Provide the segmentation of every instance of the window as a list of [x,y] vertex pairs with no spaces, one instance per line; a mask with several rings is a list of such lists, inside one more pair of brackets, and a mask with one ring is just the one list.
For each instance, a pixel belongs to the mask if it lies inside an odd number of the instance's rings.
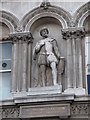
[[86,39],[85,45],[85,49],[86,63],[86,76],[87,82],[88,94],[90,94],[90,36],[87,36]]
[[0,93],[0,100],[4,100],[4,99],[8,98],[8,96],[10,92],[10,87],[11,73],[11,58],[12,50],[12,46],[11,42],[7,42],[9,41],[5,42],[0,42],[0,90],[1,88]]

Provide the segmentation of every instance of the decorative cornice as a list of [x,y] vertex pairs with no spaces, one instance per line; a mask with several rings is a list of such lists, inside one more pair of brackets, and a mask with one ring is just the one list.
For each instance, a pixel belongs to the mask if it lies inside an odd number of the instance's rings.
[[65,39],[66,40],[75,38],[75,39],[79,38],[83,38],[85,35],[85,30],[83,28],[79,28],[71,27],[73,28],[63,29],[62,30],[63,39]]
[[31,33],[29,32],[25,32],[27,33],[18,33],[12,34],[11,33],[10,38],[14,44],[15,43],[21,41],[22,43],[25,42],[29,43],[32,42],[33,38]]

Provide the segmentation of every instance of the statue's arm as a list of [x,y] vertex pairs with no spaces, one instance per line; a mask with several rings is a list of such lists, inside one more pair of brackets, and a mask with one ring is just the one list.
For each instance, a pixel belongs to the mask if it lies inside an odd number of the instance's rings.
[[33,58],[35,61],[36,57],[36,56],[39,52],[41,48],[44,44],[44,42],[38,42],[34,48],[33,51]]
[[53,42],[53,46],[55,54],[56,55],[59,60],[60,58],[60,54],[57,44],[57,42],[54,38]]
[[36,60],[37,53],[39,52],[40,48],[39,44],[37,43],[35,47],[33,49],[33,59]]

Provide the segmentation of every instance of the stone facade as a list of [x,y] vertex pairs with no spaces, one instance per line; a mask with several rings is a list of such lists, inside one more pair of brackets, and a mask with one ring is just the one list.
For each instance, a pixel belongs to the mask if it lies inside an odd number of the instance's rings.
[[[79,2],[76,7],[76,9],[74,5],[74,11],[72,7],[70,13],[68,7],[65,8],[64,3],[48,1],[32,2],[29,1],[24,3],[12,3],[6,2],[9,4],[3,3],[5,2],[0,3],[2,7],[1,13],[0,22],[8,26],[10,32],[9,36],[5,38],[3,35],[0,40],[4,41],[8,41],[8,40],[12,42],[12,58],[11,81],[11,86],[10,93],[8,99],[4,100],[0,102],[0,119],[3,120],[90,120],[90,97],[87,93],[86,77],[85,68],[85,36],[89,34],[90,31],[86,31],[85,26],[85,21],[88,16],[90,16],[90,2],[86,3],[79,3],[83,6],[78,6]],[[60,55],[61,64],[57,66],[58,81],[58,85],[56,86],[51,83],[52,79],[51,70],[49,66],[46,73],[47,74],[51,73],[47,79],[48,86],[43,86],[35,87],[38,81],[33,81],[35,69],[34,68],[35,63],[33,59],[33,50],[36,44],[41,38],[39,34],[41,27],[47,27],[50,32],[50,37],[54,38],[57,42]],[[19,8],[21,4],[22,4],[23,8],[27,14],[25,14]],[[73,6],[74,2],[69,4]],[[20,10],[17,12],[16,7]],[[11,9],[8,5],[12,5]],[[14,11],[11,11],[13,7]],[[6,10],[5,6],[7,8],[7,12]],[[30,9],[28,13],[28,8]],[[18,14],[15,16],[16,12]]]

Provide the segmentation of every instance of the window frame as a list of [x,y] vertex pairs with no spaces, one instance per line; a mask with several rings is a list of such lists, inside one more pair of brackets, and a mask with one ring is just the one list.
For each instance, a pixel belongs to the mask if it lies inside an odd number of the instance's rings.
[[[1,87],[1,97],[0,97],[0,101],[7,100],[10,92],[10,90],[11,88],[10,88],[10,85],[11,85],[11,75],[12,73],[11,72],[12,70],[11,69],[12,69],[12,41],[11,41],[7,39],[7,40],[6,39],[4,40],[2,39],[2,41],[0,41],[0,44],[9,43],[11,44],[11,53],[10,54],[11,55],[11,58],[2,59],[2,57],[0,58],[0,61],[1,61],[1,70],[0,70],[0,74],[1,74],[1,84],[3,82],[2,80],[4,80],[2,79],[2,76],[5,73],[5,74],[8,74],[8,73],[10,74],[10,79],[8,79],[9,80],[9,86],[8,87],[9,89],[8,90],[9,90],[3,97],[3,93],[2,93],[2,87]],[[10,60],[10,69],[6,69],[4,70],[2,69],[2,62],[6,60]],[[2,45],[1,45],[1,52],[2,52]],[[1,54],[2,55],[2,53]],[[5,80],[5,79],[4,79]],[[2,86],[2,85],[1,86]]]
[[90,92],[89,94],[90,89],[89,88],[90,86],[88,84],[90,83],[88,79],[88,75],[90,75],[90,72],[88,72],[88,66],[90,66],[90,63],[87,62],[89,62],[88,58],[89,54],[88,49],[89,51],[88,44],[90,44],[90,42],[88,40],[90,37],[90,33],[88,34],[86,34],[85,41],[85,66],[86,78],[86,83],[87,93],[89,96]]
[[[11,72],[11,69],[6,69],[8,70],[0,70],[0,73]],[[9,40],[5,41],[0,41],[0,44],[7,43],[13,43]],[[12,64],[12,49],[11,51],[11,59],[4,59],[5,60],[11,60],[11,66]],[[0,59],[2,61],[4,60],[2,59]]]

